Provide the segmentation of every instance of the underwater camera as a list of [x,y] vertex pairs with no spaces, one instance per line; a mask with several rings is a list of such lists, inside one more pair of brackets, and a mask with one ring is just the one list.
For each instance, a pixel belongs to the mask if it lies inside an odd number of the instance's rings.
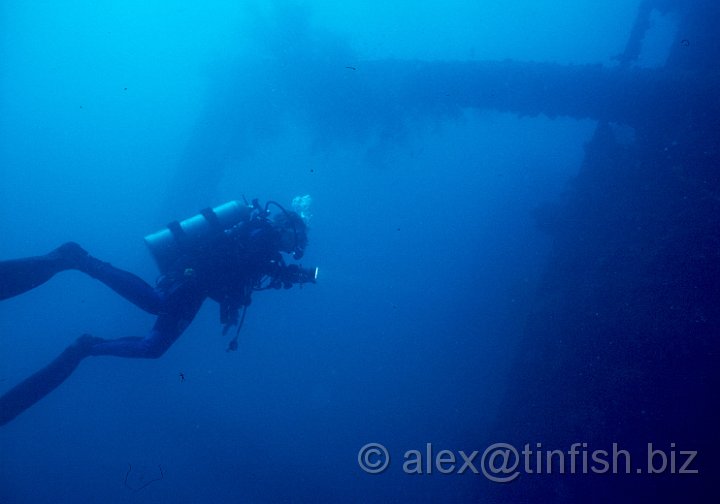
[[285,288],[289,288],[294,284],[315,283],[318,275],[319,269],[318,267],[304,268],[295,264],[289,264],[284,270],[281,280]]

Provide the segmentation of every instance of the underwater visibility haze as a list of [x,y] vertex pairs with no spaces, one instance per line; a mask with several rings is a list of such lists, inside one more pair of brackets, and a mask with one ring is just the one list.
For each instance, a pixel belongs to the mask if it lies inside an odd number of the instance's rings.
[[[0,428],[0,504],[101,502],[105,503],[438,502],[466,503],[715,502],[720,439],[717,433],[720,315],[720,137],[720,5],[710,0],[506,1],[225,1],[29,2],[4,0],[0,13],[0,274],[16,259],[45,255],[67,241],[155,286],[161,272],[143,237],[226,202],[274,201],[291,211],[293,198],[306,196],[307,247],[298,254],[298,220],[284,260],[318,273],[316,282],[254,292],[232,352],[234,329],[222,331],[232,313],[208,298],[180,337],[157,359],[88,356],[58,388]],[[0,301],[0,395],[54,360],[83,333],[106,339],[147,336],[156,320],[89,275],[71,269],[22,294]],[[0,275],[0,295],[10,287],[10,277]]]

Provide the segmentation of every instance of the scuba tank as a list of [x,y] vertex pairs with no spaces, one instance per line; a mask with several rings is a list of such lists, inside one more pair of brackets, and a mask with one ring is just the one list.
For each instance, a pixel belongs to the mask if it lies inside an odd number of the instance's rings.
[[235,201],[230,201],[213,208],[206,208],[196,215],[179,222],[174,220],[163,229],[144,237],[144,241],[150,250],[161,272],[166,272],[183,253],[206,244],[211,238],[241,222],[250,220],[253,210],[252,206]]

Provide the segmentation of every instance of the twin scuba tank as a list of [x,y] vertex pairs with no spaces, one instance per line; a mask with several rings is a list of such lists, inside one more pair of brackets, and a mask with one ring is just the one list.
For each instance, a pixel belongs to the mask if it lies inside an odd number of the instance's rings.
[[242,222],[250,221],[254,210],[253,206],[235,201],[230,201],[213,208],[206,208],[196,215],[179,222],[175,221],[168,224],[164,229],[145,236],[144,240],[151,252],[161,272],[166,272],[186,251],[194,249],[206,243],[224,231]]

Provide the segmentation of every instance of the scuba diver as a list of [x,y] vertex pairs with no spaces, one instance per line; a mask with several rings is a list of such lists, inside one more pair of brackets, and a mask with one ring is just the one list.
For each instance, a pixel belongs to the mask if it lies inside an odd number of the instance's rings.
[[[174,343],[192,321],[206,298],[219,302],[223,335],[233,326],[237,326],[235,337],[228,346],[228,352],[237,349],[237,338],[253,292],[268,289],[291,288],[294,284],[315,283],[318,268],[304,268],[297,264],[287,264],[281,253],[291,254],[293,259],[300,260],[307,244],[306,216],[297,203],[309,204],[309,195],[293,200],[293,207],[301,212],[289,211],[272,201],[262,206],[254,199],[252,205],[232,201],[180,222],[175,221],[159,232],[146,236],[145,240],[162,273],[154,288],[133,274],[119,269],[92,256],[76,243],[68,242],[45,255],[0,262],[0,300],[12,297],[41,285],[61,271],[78,270],[98,280],[138,307],[158,317],[154,326],[146,337],[126,337],[110,340],[86,334],[81,336],[48,365],[0,396],[0,425],[4,425],[48,394],[69,377],[83,359],[90,356],[114,356],[132,358],[158,358]],[[279,211],[272,215],[269,210],[271,204]]]

